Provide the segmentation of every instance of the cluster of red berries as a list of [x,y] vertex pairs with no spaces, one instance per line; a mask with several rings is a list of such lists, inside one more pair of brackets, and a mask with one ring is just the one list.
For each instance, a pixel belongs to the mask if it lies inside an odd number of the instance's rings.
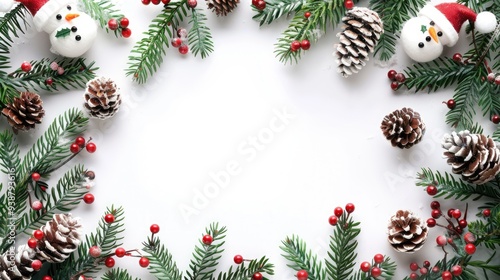
[[361,263],[360,266],[360,270],[366,273],[369,273],[370,276],[374,278],[381,276],[382,272],[381,265],[384,261],[384,256],[381,254],[376,254],[373,258],[373,259],[372,263],[366,261]]
[[[27,244],[28,247],[33,249],[37,247],[39,241],[44,239],[45,236],[44,235],[43,231],[39,230],[34,230],[36,231],[33,231],[32,237],[28,239]],[[38,271],[40,270],[42,266],[42,262],[39,260],[34,260],[31,264],[31,268],[36,271]]]
[[412,272],[408,277],[413,280],[419,279],[420,276],[424,276],[430,274],[437,276],[441,273],[441,280],[451,280],[455,276],[457,277],[461,275],[463,271],[462,267],[459,265],[454,265],[450,270],[446,270],[442,271],[438,266],[430,267],[430,262],[426,260],[423,262],[423,266],[421,268],[417,263],[413,262],[409,265]]
[[170,0],[141,0],[141,1],[144,5],[148,5],[152,3],[154,5],[159,5],[161,3],[164,5],[168,5],[170,2]]
[[[330,225],[335,226],[337,225],[339,219],[344,213],[344,209],[341,207],[336,207],[334,210],[334,215],[333,215],[329,217],[329,221]],[[350,203],[347,203],[345,207],[345,211],[347,214],[347,215],[346,219],[355,209],[355,208],[354,204]]]
[[189,49],[188,45],[185,43],[187,40],[188,33],[186,29],[184,28],[180,28],[178,29],[177,30],[177,37],[173,38],[171,42],[171,43],[174,48],[178,48],[179,53],[183,54],[184,55],[188,53]]
[[88,143],[83,137],[80,136],[75,139],[75,140],[70,146],[70,151],[75,154],[78,153],[85,147],[86,151],[90,153],[94,153],[96,150],[96,146],[94,143],[90,142],[91,138]]
[[299,50],[300,49],[307,50],[309,49],[311,45],[309,40],[305,39],[301,41],[296,40],[292,41],[292,42],[290,45],[290,50],[293,52],[295,52]]
[[491,83],[494,83],[496,85],[500,85],[500,74],[491,72],[487,76],[487,81]]
[[354,4],[352,0],[344,0],[344,7],[349,10],[350,8],[351,10],[354,6]]
[[[443,213],[440,207],[440,203],[437,201],[432,201],[430,205],[431,209],[431,218],[427,219],[427,224],[429,227],[433,227],[437,225],[436,219],[441,218],[439,217],[444,217],[448,223],[448,225],[444,226],[448,231],[450,235],[461,235],[468,224],[466,219],[467,217],[467,207],[463,216],[460,209],[456,209],[452,208],[448,209],[447,213],[447,217],[443,215]],[[457,223],[456,227],[452,219],[455,219]]]
[[262,11],[263,10],[266,8],[266,2],[263,0],[252,0],[252,5],[257,9]]
[[132,32],[130,28],[128,28],[129,24],[129,19],[125,17],[122,17],[122,18],[118,20],[114,18],[111,18],[108,22],[108,27],[109,29],[114,31],[116,30],[120,30],[121,34],[124,38],[128,38],[131,36]]
[[406,81],[406,78],[404,74],[403,73],[399,73],[392,69],[388,71],[387,75],[389,79],[389,80],[393,81],[391,83],[391,89],[395,91],[395,90],[399,89],[400,85]]
[[[27,61],[25,61],[21,64],[20,68],[22,71],[27,73],[31,71],[32,69],[33,68],[31,63]],[[52,62],[52,63],[50,66],[52,70],[57,71],[59,75],[62,75],[64,73],[64,69],[58,66],[56,62]],[[50,86],[52,86],[54,81],[52,81],[54,80],[50,77],[45,80],[45,85]],[[56,67],[54,70],[53,66],[55,63]]]

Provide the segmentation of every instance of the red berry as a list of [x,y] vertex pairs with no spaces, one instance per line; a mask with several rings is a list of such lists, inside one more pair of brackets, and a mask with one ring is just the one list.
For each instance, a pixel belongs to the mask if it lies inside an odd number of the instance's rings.
[[494,114],[491,118],[491,121],[495,124],[499,124],[500,122],[500,116],[495,114],[495,116]]
[[147,5],[149,5],[151,2],[151,0],[141,0],[142,4]]
[[461,219],[459,222],[459,227],[462,228],[462,229],[467,227],[468,226],[468,222],[464,219]]
[[146,257],[141,257],[139,260],[139,265],[144,268],[148,267],[150,263],[149,259]]
[[154,5],[159,5],[161,2],[161,0],[151,0],[151,3]]
[[410,264],[410,269],[413,271],[417,271],[419,269],[419,265],[417,263],[413,262]]
[[109,224],[114,222],[115,220],[115,218],[113,214],[106,214],[104,218],[105,222]]
[[456,265],[451,268],[451,272],[453,275],[454,276],[459,276],[461,275],[463,271],[461,266],[460,265]]
[[159,232],[160,230],[160,229],[159,225],[155,224],[152,224],[150,227],[150,229],[151,233],[155,234]]
[[436,195],[438,191],[436,187],[437,186],[432,185],[428,185],[430,186],[427,186],[426,190],[429,195],[432,196]]
[[431,267],[430,266],[430,262],[427,260],[426,259],[423,263],[423,266],[427,268]]
[[418,279],[418,274],[414,272],[410,274],[409,277],[411,280],[415,280]]
[[255,5],[258,10],[264,10],[266,7],[266,2],[262,0],[257,1],[257,4]]
[[469,243],[465,245],[465,252],[470,255],[474,254],[476,250],[476,246],[474,245],[475,244]]
[[24,61],[21,65],[21,70],[25,72],[27,72],[31,71],[32,67],[31,63],[26,61]]
[[462,60],[462,55],[459,53],[455,53],[452,58],[453,60],[457,62],[461,62]]
[[34,260],[33,262],[32,260],[31,267],[32,269],[36,271],[39,271],[40,270],[42,266],[42,262],[39,260]]
[[108,28],[111,30],[117,30],[119,26],[118,21],[114,18],[113,18],[108,21]]
[[455,108],[456,107],[456,103],[454,99],[449,99],[446,103],[448,108],[450,109],[450,110]]
[[309,40],[305,39],[301,41],[300,44],[300,45],[303,50],[307,50],[309,49],[311,45]]
[[496,77],[495,80],[495,85],[500,85],[500,75]]
[[170,0],[161,0],[161,1],[164,5],[168,5],[170,2]]
[[38,240],[40,240],[44,238],[44,232],[40,230],[35,230],[33,233],[33,237],[37,239]]
[[448,217],[451,217],[449,218],[453,217],[453,211],[456,209],[450,208],[447,212]]
[[197,6],[197,0],[188,0],[187,3],[189,7],[194,8]]
[[436,220],[434,218],[430,218],[425,222],[427,222],[427,226],[432,228],[433,227],[436,225]]
[[396,91],[399,87],[400,84],[396,81],[391,82],[391,86],[390,84],[392,90]]
[[304,16],[307,20],[311,15],[311,13],[309,12],[305,12],[304,15]]
[[93,257],[93,258],[97,258],[101,256],[102,251],[100,247],[96,245],[95,245],[89,248],[89,255]]
[[421,269],[419,270],[422,275],[424,275],[428,273],[428,269],[425,267],[421,267],[423,268],[419,268]]
[[204,235],[202,239],[203,244],[207,245],[211,245],[213,241],[213,237],[212,236],[207,234],[208,235]]
[[124,38],[128,38],[130,37],[132,33],[131,29],[127,28],[123,28],[121,31],[121,33]]
[[388,71],[387,75],[390,80],[394,81],[395,79],[395,77],[397,73],[396,71],[391,69],[391,70]]
[[114,258],[110,257],[108,257],[106,258],[104,263],[106,267],[110,268],[114,267],[115,263],[115,262]]
[[297,273],[297,279],[300,280],[307,280],[308,278],[308,272],[305,270],[299,270]]
[[352,213],[355,209],[355,205],[351,203],[347,203],[349,204],[346,204],[345,209],[347,213]]
[[431,208],[434,209],[440,209],[440,203],[437,201],[432,201],[430,205]]
[[441,211],[437,209],[433,209],[431,212],[431,214],[432,218],[437,219],[441,216]]
[[395,77],[396,81],[401,82],[399,83],[404,83],[406,79],[405,75],[402,73],[397,73]]
[[337,225],[338,221],[338,217],[333,215],[329,217],[329,224],[333,226]]
[[43,277],[42,280],[52,280],[54,279],[50,276],[47,275]]
[[92,153],[94,153],[96,150],[96,145],[94,143],[90,142],[91,143],[86,144],[86,148],[87,152]]
[[72,143],[70,147],[70,151],[73,153],[78,153],[80,150],[80,146],[78,144],[74,143]]
[[236,264],[241,264],[243,261],[244,260],[242,256],[240,255],[235,255],[233,259]]
[[447,243],[447,238],[444,236],[441,235],[436,238],[436,242],[438,246],[445,246]]
[[257,6],[258,5],[258,1],[260,0],[252,0],[252,4],[253,6]]
[[190,48],[186,45],[181,45],[178,49],[179,53],[180,53],[184,55],[188,53],[189,49]]
[[92,204],[94,202],[95,198],[93,194],[88,193],[84,195],[83,199],[84,203],[88,204]]
[[290,49],[293,53],[294,52],[300,49],[301,45],[301,43],[297,40],[293,41],[290,45]]
[[36,211],[38,211],[42,209],[43,207],[43,206],[42,202],[38,201],[38,200],[34,201],[33,201],[31,205],[31,208]]
[[78,145],[78,146],[83,148],[84,147],[86,142],[85,138],[84,138],[80,136],[76,138],[74,142],[74,143]]
[[334,210],[334,215],[340,218],[341,217],[343,213],[343,209],[340,207],[336,207]]
[[374,259],[374,262],[377,263],[382,263],[384,260],[384,256],[381,254],[376,254],[373,259]]
[[434,273],[438,273],[440,270],[441,269],[437,266],[434,266],[432,269],[433,274]]
[[454,211],[453,209],[452,216],[453,218],[457,219],[461,217],[461,211],[459,209],[455,209]]
[[263,279],[263,275],[259,272],[255,272],[252,277],[252,280],[261,280]]
[[467,232],[464,236],[464,241],[467,243],[474,243],[476,241],[476,237],[471,232]]
[[125,17],[124,17],[120,19],[120,26],[123,28],[127,28],[129,25],[129,19]]
[[451,272],[447,271],[443,271],[441,275],[442,279],[443,280],[450,280],[452,279],[452,275]]
[[33,238],[29,238],[31,239],[28,239],[27,244],[29,248],[33,248],[32,249],[37,247],[38,243],[37,239]]
[[177,35],[179,38],[183,38],[187,37],[188,33],[188,31],[184,28],[180,28],[178,29],[177,30]]
[[39,173],[35,172],[33,173],[32,173],[31,177],[33,181],[39,181],[41,177]]
[[491,210],[489,209],[485,209],[482,211],[482,215],[485,217],[489,217],[491,214]]
[[373,267],[371,270],[371,276],[377,278],[375,277],[379,277],[380,276],[382,271],[381,270],[379,267]]
[[344,3],[345,8],[348,9],[352,9],[354,6],[354,4],[352,0],[345,0]]
[[121,258],[125,256],[126,254],[126,250],[124,248],[120,247],[115,250],[115,255],[119,258]]
[[50,86],[54,85],[53,84],[53,79],[51,78],[47,78],[45,81],[45,85]]
[[366,262],[362,262],[360,265],[360,267],[361,271],[366,272],[368,272],[370,270],[371,266],[371,264],[370,263],[365,261]]
[[174,38],[171,43],[173,47],[177,48],[181,46],[182,42],[183,41],[179,38]]

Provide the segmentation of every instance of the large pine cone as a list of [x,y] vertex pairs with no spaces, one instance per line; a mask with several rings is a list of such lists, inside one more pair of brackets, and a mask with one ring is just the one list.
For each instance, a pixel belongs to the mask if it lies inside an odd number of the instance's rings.
[[98,77],[91,80],[87,83],[87,88],[84,97],[85,101],[84,106],[87,110],[90,116],[101,119],[106,119],[115,115],[118,111],[121,104],[121,97],[118,89],[114,81],[107,78],[102,77]]
[[336,61],[338,65],[338,71],[343,77],[347,77],[359,71],[366,63],[369,59],[369,54],[373,52],[381,34],[384,32],[383,28],[383,24],[379,16],[376,12],[364,7],[355,7],[346,13],[342,20],[344,24],[344,30],[336,35],[339,39],[340,43],[336,45]]
[[411,253],[419,250],[427,239],[428,229],[424,222],[410,211],[399,210],[395,215],[391,217],[388,227],[388,240],[394,249],[401,252],[407,252]]
[[461,174],[463,179],[468,182],[475,184],[483,184],[493,179],[499,173],[500,169],[499,158],[500,160],[500,152],[493,139],[481,134],[472,134],[466,130],[457,133],[453,131],[451,135],[447,134],[443,138],[442,146],[445,150],[444,155],[447,159],[447,163],[452,166],[452,172],[456,174]]
[[402,108],[404,109],[394,111],[390,114],[384,117],[381,126],[383,133],[387,140],[391,141],[392,146],[396,146],[400,148],[409,148],[421,141],[422,137],[425,132],[425,125],[422,121],[419,113],[410,108]]
[[4,254],[0,256],[0,280],[29,280],[34,272],[34,270],[31,266],[31,263],[36,259],[34,250],[25,245],[18,246],[17,252],[8,250]]
[[81,227],[80,221],[69,214],[55,214],[52,219],[39,229],[44,233],[44,238],[38,241],[38,246],[35,248],[38,259],[54,263],[59,263],[64,261],[71,253],[77,249],[81,242],[82,235],[80,231]]
[[28,92],[22,92],[19,97],[14,98],[13,102],[2,109],[1,113],[6,116],[9,123],[13,128],[15,133],[20,130],[21,131],[26,131],[35,127],[35,124],[40,124],[45,113],[45,112],[42,106],[43,103],[39,95],[34,93]]
[[239,0],[207,0],[208,8],[213,10],[216,14],[218,16],[226,16],[226,15],[234,10],[239,2]]

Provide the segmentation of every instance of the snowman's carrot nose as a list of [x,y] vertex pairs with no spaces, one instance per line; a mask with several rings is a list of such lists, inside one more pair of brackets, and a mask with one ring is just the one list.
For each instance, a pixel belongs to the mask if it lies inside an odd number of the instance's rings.
[[430,27],[429,29],[429,33],[432,38],[435,42],[438,42],[438,37],[436,33],[436,31],[434,27]]
[[68,22],[77,17],[79,17],[79,14],[74,13],[70,13],[66,15],[65,18]]

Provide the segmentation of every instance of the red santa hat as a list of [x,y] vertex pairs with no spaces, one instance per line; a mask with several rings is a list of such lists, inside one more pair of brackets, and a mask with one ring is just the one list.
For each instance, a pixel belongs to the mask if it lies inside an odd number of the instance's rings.
[[420,10],[419,15],[428,17],[430,19],[440,28],[446,38],[447,38],[446,45],[451,46],[455,45],[458,40],[458,34],[463,24],[467,21],[474,23],[474,26],[477,31],[483,33],[488,33],[494,31],[497,23],[495,15],[490,12],[482,12],[477,14],[472,10],[464,5],[456,3],[442,3],[435,6],[430,4],[429,4]]

